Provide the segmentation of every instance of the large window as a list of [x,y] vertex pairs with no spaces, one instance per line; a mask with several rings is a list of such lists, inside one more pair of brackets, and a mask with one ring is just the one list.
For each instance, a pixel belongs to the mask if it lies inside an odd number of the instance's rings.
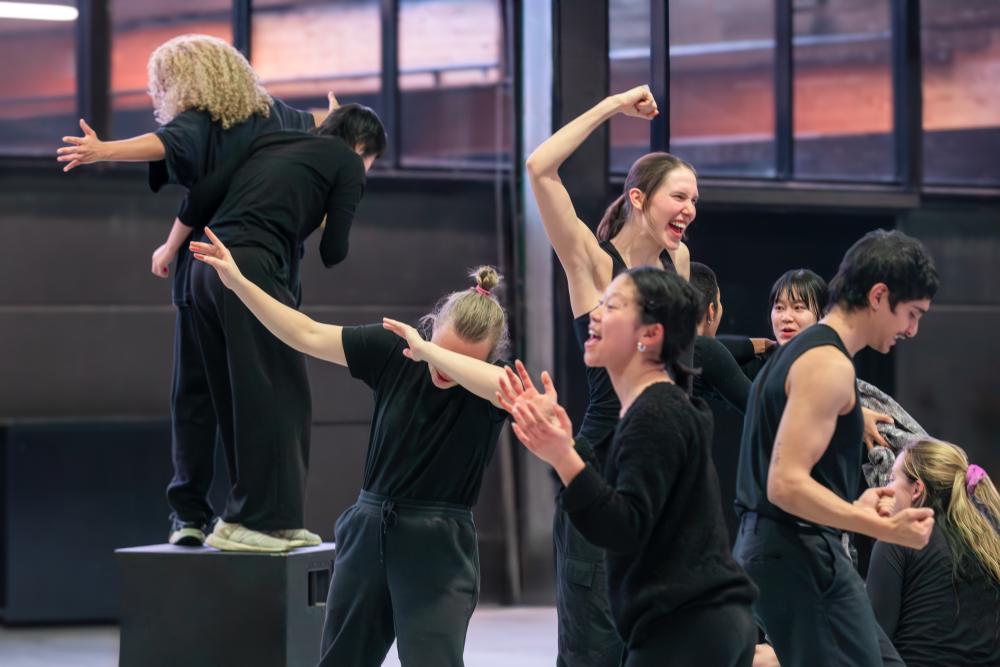
[[111,67],[112,109],[112,133],[115,138],[124,138],[153,130],[157,126],[147,92],[147,65],[149,57],[158,45],[176,36],[188,33],[208,34],[231,42],[232,33],[230,0],[110,0],[112,30]]
[[341,102],[363,103],[380,112],[381,70],[381,29],[379,0],[343,0],[336,2],[309,0],[261,0],[253,3],[251,50],[252,63],[270,93],[299,108],[326,107],[326,93],[333,90]]
[[[650,84],[650,33],[651,20],[649,0],[609,0],[609,94],[614,94],[644,84]],[[610,120],[610,169],[616,172],[627,172],[635,159],[650,150],[650,124],[641,120],[618,115]],[[657,100],[662,108],[667,108],[667,100]]]
[[670,103],[671,151],[693,163],[700,173],[717,175],[770,176],[775,172],[774,41],[774,0],[745,0],[738,2],[723,0],[669,0]]
[[794,0],[794,125],[795,177],[801,179],[825,179],[868,181],[891,180],[896,176],[894,162],[890,0]]
[[1000,185],[1000,82],[1000,3],[995,0],[962,0],[958,2],[925,1],[921,3],[922,23],[923,81],[924,173],[926,183],[946,185]]
[[0,59],[3,63],[3,84],[0,88],[0,146],[3,152],[54,157],[62,136],[80,132],[76,122],[76,98],[75,21],[58,22],[11,19],[0,19]]
[[405,166],[455,166],[478,163],[485,165],[510,162],[511,129],[502,7],[500,0],[401,0],[399,8],[398,39],[401,134],[400,161]]

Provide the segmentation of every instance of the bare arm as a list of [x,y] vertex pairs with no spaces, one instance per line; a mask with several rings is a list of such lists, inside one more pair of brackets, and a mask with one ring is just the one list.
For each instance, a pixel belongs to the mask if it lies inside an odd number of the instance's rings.
[[154,251],[151,260],[151,272],[158,277],[164,278],[169,275],[169,264],[173,262],[178,252],[184,243],[190,236],[193,228],[184,224],[179,218],[176,218],[166,241]]
[[807,352],[794,362],[788,376],[786,387],[788,398],[775,438],[767,484],[767,498],[784,511],[809,521],[839,529],[865,534],[882,540],[916,548],[924,547],[933,525],[933,511],[928,509],[905,510],[890,518],[881,518],[873,505],[879,493],[855,503],[847,502],[811,477],[812,469],[824,454],[834,433],[838,417],[853,407],[855,375],[852,363],[833,347],[819,347]]
[[690,281],[690,252],[686,244],[681,243],[678,248],[673,254],[671,258],[674,264],[676,272],[687,281]]
[[64,167],[64,173],[80,165],[107,161],[152,162],[164,159],[165,151],[163,144],[155,134],[148,133],[120,141],[101,141],[83,118],[79,120],[84,136],[80,137],[67,136],[63,138],[64,143],[71,144],[57,149],[57,161],[70,163]]
[[448,350],[426,340],[412,327],[404,323],[388,318],[383,318],[383,327],[405,340],[408,345],[403,354],[416,362],[425,361],[451,378],[468,391],[479,397],[489,401],[498,407],[502,407],[497,397],[500,386],[500,381],[506,374],[504,368],[472,357]]
[[575,317],[584,314],[595,306],[604,287],[596,285],[595,276],[596,263],[603,254],[593,233],[578,217],[569,195],[558,174],[559,168],[588,137],[597,128],[619,112],[650,119],[659,113],[647,86],[641,86],[624,93],[608,97],[566,125],[535,149],[528,159],[526,165],[530,184],[537,203],[545,230],[567,276],[571,305]]
[[272,334],[297,351],[340,365],[347,365],[343,344],[341,326],[319,323],[300,312],[281,303],[269,295],[242,275],[229,252],[209,228],[204,231],[212,243],[192,242],[190,248],[195,258],[208,264],[216,269],[222,282],[237,295],[254,315]]

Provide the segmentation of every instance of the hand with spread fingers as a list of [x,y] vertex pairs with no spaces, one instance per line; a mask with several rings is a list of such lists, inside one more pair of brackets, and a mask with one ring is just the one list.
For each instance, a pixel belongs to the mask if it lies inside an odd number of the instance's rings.
[[[565,410],[556,402],[557,394],[550,376],[544,372],[542,376],[543,392],[537,392],[523,365],[517,361],[519,377],[515,377],[509,370],[505,390],[508,395],[498,394],[501,405],[513,415],[512,429],[520,441],[534,454],[557,469],[574,453],[572,424]],[[510,402],[510,396],[517,396],[514,400]]]
[[862,410],[864,422],[864,432],[863,439],[866,446],[869,450],[876,446],[889,447],[888,443],[884,437],[878,430],[878,424],[883,423],[894,424],[895,420],[889,415],[877,412],[863,407]]
[[229,251],[213,232],[210,228],[205,228],[205,234],[210,239],[210,243],[192,241],[188,246],[195,259],[210,265],[217,271],[220,279],[227,288],[232,289],[243,277]]
[[103,152],[104,142],[99,139],[96,133],[82,117],[79,122],[83,135],[82,137],[68,136],[63,137],[63,142],[71,145],[62,147],[57,150],[57,162],[69,162],[62,171],[67,172],[81,165],[102,161],[106,159]]
[[383,326],[386,330],[390,331],[406,341],[408,347],[403,350],[403,355],[416,362],[426,361],[423,353],[428,342],[420,334],[414,327],[399,321],[385,317],[383,319]]

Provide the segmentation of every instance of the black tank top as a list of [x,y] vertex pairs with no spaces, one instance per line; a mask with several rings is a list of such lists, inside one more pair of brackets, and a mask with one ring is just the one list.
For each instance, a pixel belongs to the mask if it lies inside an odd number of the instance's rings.
[[[600,446],[614,430],[619,418],[620,404],[605,368],[586,367],[589,396],[588,406],[577,434],[586,438],[595,449],[599,463],[603,466],[606,446]],[[629,269],[613,244],[609,241],[600,242],[600,247],[612,258],[612,279]],[[573,326],[581,352],[588,337],[589,321],[589,312],[574,319]],[[669,253],[663,251],[660,256],[663,268],[668,271],[676,271]]]
[[[802,522],[799,518],[784,512],[767,499],[767,480],[775,436],[787,401],[785,386],[788,373],[793,363],[806,352],[817,347],[833,345],[850,359],[850,355],[836,331],[825,324],[815,324],[776,351],[758,375],[751,388],[744,423],[737,475],[736,511],[740,517],[749,510],[783,522]],[[828,447],[810,473],[814,479],[846,501],[853,502],[860,487],[864,451],[861,403],[855,382],[855,406],[850,412],[839,417]]]

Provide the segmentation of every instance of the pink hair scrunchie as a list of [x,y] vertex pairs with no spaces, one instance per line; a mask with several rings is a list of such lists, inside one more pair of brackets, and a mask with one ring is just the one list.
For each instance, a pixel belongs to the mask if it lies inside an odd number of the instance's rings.
[[967,493],[971,496],[974,494],[976,487],[981,480],[987,477],[986,471],[975,463],[968,466],[966,474]]
[[479,285],[475,285],[471,289],[476,291],[479,294],[483,296],[487,296],[487,297],[491,296],[491,291],[487,290]]

